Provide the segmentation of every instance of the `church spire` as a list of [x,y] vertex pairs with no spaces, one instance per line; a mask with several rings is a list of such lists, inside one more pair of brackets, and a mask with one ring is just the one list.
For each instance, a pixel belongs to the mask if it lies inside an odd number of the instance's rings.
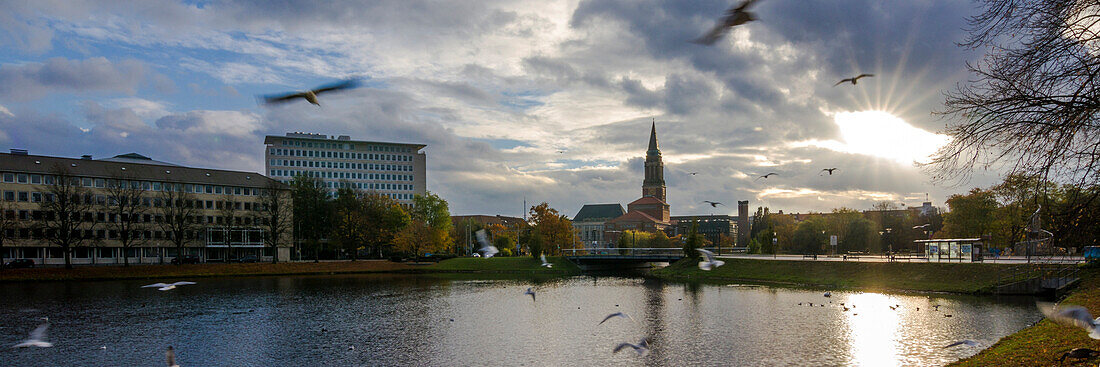
[[659,155],[659,150],[655,127],[655,119],[654,117],[651,127],[651,134],[649,142],[648,151],[647,153],[651,153],[655,151]]
[[642,189],[643,197],[654,197],[662,201],[666,201],[665,192],[665,182],[663,178],[663,163],[657,140],[655,126],[655,118],[651,129],[651,133],[648,150],[646,154],[645,165],[645,176]]

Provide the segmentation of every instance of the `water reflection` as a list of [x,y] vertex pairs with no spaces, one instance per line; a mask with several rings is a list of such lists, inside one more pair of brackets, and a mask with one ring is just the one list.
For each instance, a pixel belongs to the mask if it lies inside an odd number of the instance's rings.
[[[13,350],[0,346],[0,361],[6,366],[64,365],[69,366],[160,365],[166,345],[175,345],[181,365],[204,366],[579,365],[800,365],[940,365],[977,352],[976,348],[940,348],[959,339],[972,339],[988,345],[1040,318],[1030,299],[833,292],[833,298],[823,298],[820,291],[777,288],[674,284],[636,278],[591,277],[545,280],[495,280],[402,276],[319,276],[210,279],[166,293],[140,288],[140,281],[0,285],[0,317],[8,321],[0,326],[0,343],[16,344],[35,326],[37,316],[51,317],[50,339],[57,347],[32,350]],[[610,353],[619,342],[635,342],[643,336],[650,337],[652,352],[642,357],[629,353]],[[637,320],[615,319],[599,325],[604,316],[621,310]],[[532,285],[538,293],[537,303],[522,293]],[[839,303],[856,306],[846,313]]]

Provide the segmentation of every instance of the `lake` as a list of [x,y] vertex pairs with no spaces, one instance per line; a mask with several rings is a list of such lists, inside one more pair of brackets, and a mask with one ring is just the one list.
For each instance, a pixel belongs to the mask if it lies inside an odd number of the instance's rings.
[[[931,294],[894,294],[836,291],[827,299],[820,290],[771,287],[685,284],[630,277],[577,277],[549,280],[482,280],[457,277],[397,275],[345,275],[189,279],[199,283],[164,292],[140,286],[157,281],[107,281],[0,285],[0,343],[0,360],[4,366],[164,366],[164,347],[174,346],[180,366],[544,366],[651,365],[656,366],[785,365],[936,366],[963,358],[1042,318],[1032,299]],[[48,337],[54,348],[9,349],[24,339],[42,317],[50,317]],[[611,350],[621,342],[637,343],[642,336],[649,338],[650,352],[640,356],[630,349],[616,354]],[[982,343],[980,347],[942,347],[964,338]],[[599,325],[605,315],[622,311],[635,319],[615,318]],[[536,299],[523,295],[528,286],[536,290]]]

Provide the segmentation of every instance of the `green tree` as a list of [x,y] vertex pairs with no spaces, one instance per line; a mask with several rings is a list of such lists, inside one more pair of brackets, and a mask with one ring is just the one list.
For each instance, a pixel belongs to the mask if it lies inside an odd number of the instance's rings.
[[393,245],[397,235],[402,230],[411,222],[410,216],[404,211],[399,203],[393,199],[375,192],[367,192],[362,196],[361,201],[364,219],[363,230],[365,243],[372,253],[377,253],[380,258],[384,256],[384,250],[389,246]]
[[422,237],[432,242],[425,244],[433,251],[440,251],[446,248],[446,244],[451,242],[450,233],[453,227],[449,211],[449,204],[443,199],[437,195],[429,192],[423,195],[415,195],[413,201],[414,203],[410,213],[411,220],[422,222],[426,225],[426,229],[431,232]]
[[698,233],[698,221],[694,221],[684,242],[683,249],[685,257],[692,259],[697,259],[700,255],[697,250],[704,246],[702,235]]
[[826,225],[820,216],[813,216],[798,225],[792,237],[792,245],[793,249],[796,253],[817,255],[818,254],[823,254],[828,238],[825,233]]
[[342,187],[337,190],[337,195],[331,206],[333,211],[331,215],[332,221],[330,238],[336,246],[350,253],[352,261],[357,260],[359,250],[366,238],[365,230],[367,226],[368,216],[364,214],[363,201],[359,198],[362,193],[350,188],[350,185],[339,185]]
[[950,209],[944,219],[944,230],[946,236],[956,238],[979,238],[989,233],[993,230],[995,212],[998,208],[998,204],[992,192],[978,188],[974,188],[966,195],[957,194],[950,196],[946,202]]

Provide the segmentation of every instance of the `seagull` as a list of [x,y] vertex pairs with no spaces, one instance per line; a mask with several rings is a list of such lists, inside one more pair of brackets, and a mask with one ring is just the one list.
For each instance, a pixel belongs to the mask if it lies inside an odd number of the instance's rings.
[[[834,174],[832,173],[836,170],[838,170],[838,168],[825,168],[827,169],[822,169],[821,172],[828,172],[830,176]],[[821,174],[822,173],[819,173],[819,177]]]
[[970,347],[974,347],[978,346],[978,343],[974,341],[970,340],[961,340],[963,341],[958,341],[950,344],[943,347],[944,349],[953,347],[961,345],[965,345]]
[[712,207],[716,207],[718,205],[723,205],[724,207],[724,204],[720,202],[707,201],[703,201],[703,203],[706,203],[712,206]]
[[1058,362],[1063,362],[1066,358],[1083,359],[1093,358],[1099,356],[1100,356],[1100,352],[1086,348],[1076,348],[1068,352],[1063,353],[1059,359],[1058,357]]
[[314,105],[320,106],[317,98],[317,94],[333,91],[356,88],[360,85],[359,79],[349,79],[342,81],[322,86],[315,89],[302,92],[296,92],[278,95],[273,95],[263,96],[265,104],[273,104],[291,101],[298,98],[302,98]]
[[153,287],[158,288],[159,291],[166,291],[174,289],[178,286],[185,285],[192,285],[198,283],[186,281],[181,281],[170,284],[162,283],[158,283],[142,286],[142,288],[146,288]]
[[543,264],[539,265],[548,268],[552,268],[552,265],[554,264],[547,262],[547,260],[545,254],[540,254],[540,258],[542,263]]
[[694,176],[698,174],[698,172],[689,172],[690,175]]
[[1090,313],[1086,308],[1079,306],[1070,306],[1060,307],[1050,303],[1041,302],[1037,302],[1037,306],[1040,310],[1047,318],[1056,323],[1068,326],[1075,326],[1083,329],[1089,333],[1089,337],[1095,339],[1100,339],[1100,327],[1097,326],[1100,324],[1100,318],[1094,320]]
[[620,317],[628,319],[632,321],[634,321],[632,317],[622,312],[618,312],[607,315],[599,324],[600,325],[601,325],[608,320],[616,317]]
[[706,258],[697,265],[701,270],[708,271],[714,268],[724,265],[724,261],[716,260],[713,252],[703,249],[696,249]]
[[486,231],[483,229],[479,229],[475,234],[477,241],[483,246],[477,251],[484,253],[483,258],[490,258],[500,251],[495,247],[488,243]]
[[822,295],[825,297],[831,297],[831,292],[826,292]]
[[40,347],[52,347],[54,344],[44,341],[49,324],[47,320],[31,331],[27,340],[13,346],[13,348]]
[[891,310],[895,310],[898,308],[895,306],[888,306]]
[[838,85],[842,84],[846,82],[850,82],[852,85],[856,85],[858,80],[859,79],[865,77],[872,77],[875,75],[873,74],[859,74],[861,75],[851,78],[843,79],[834,85],[834,87]]
[[175,361],[176,357],[175,356],[174,350],[172,346],[168,346],[166,352],[167,367],[180,367]]
[[744,0],[741,4],[726,11],[726,15],[706,34],[691,42],[703,45],[712,45],[722,37],[728,29],[757,19],[753,13],[746,11],[748,7],[752,5],[757,0]]
[[524,295],[529,295],[532,297],[532,301],[534,302],[536,297],[535,291],[532,290],[534,289],[530,287],[525,291]]
[[928,223],[921,225],[912,227],[912,229],[922,229],[930,227],[931,224],[929,223]]
[[761,176],[759,176],[756,180],[762,179],[760,178],[766,179],[771,176],[775,175],[779,175],[776,173],[772,172]]
[[648,350],[648,342],[647,338],[642,338],[638,344],[624,343],[626,342],[620,344],[613,349],[613,353],[617,353],[621,350],[627,347],[631,347],[640,355],[645,354]]

